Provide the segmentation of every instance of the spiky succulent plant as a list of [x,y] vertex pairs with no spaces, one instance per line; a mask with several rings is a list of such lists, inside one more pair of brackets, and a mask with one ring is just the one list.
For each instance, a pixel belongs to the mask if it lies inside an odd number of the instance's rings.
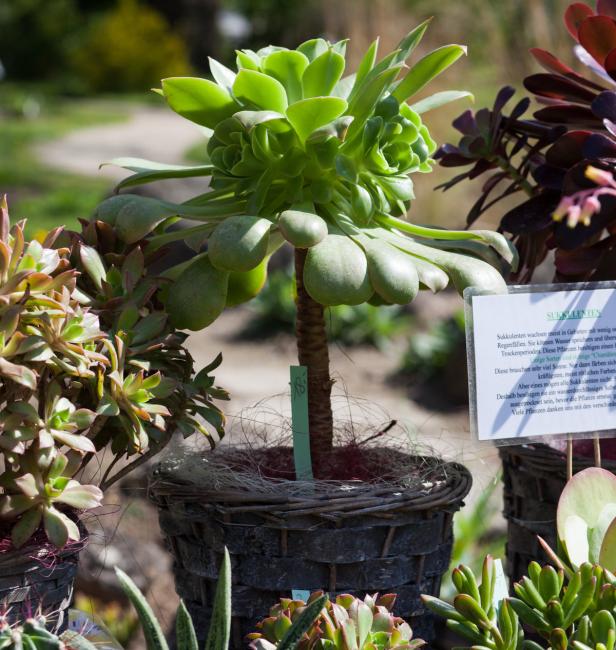
[[[477,580],[472,571],[464,565],[453,570],[452,580],[458,592],[452,605],[431,596],[422,596],[428,608],[446,619],[448,627],[472,643],[471,648],[483,647],[493,650],[561,650],[614,649],[616,642],[616,578],[601,566],[584,563],[574,572],[568,574],[549,565],[542,566],[535,562],[529,564],[528,575],[514,585],[515,597],[495,599],[496,572],[492,558],[488,556],[484,563],[481,581]],[[523,625],[535,635],[537,641],[525,639]]]
[[67,631],[59,635],[49,630],[48,622],[44,616],[38,615],[28,618],[22,624],[11,626],[0,614],[0,650],[22,650],[26,648],[30,650],[95,650],[96,646],[80,635],[71,631]]
[[[463,91],[445,91],[408,105],[407,101],[466,52],[462,45],[447,45],[426,54],[409,68],[406,63],[427,31],[427,21],[411,31],[390,54],[377,59],[378,40],[370,45],[354,74],[346,72],[346,41],[330,43],[320,38],[308,40],[293,50],[274,46],[238,52],[234,71],[211,59],[210,68],[214,81],[198,78],[164,78],[160,92],[175,112],[205,128],[209,163],[193,167],[173,166],[136,159],[121,159],[114,162],[134,173],[119,184],[119,190],[166,178],[201,177],[204,192],[181,204],[128,194],[112,197],[99,206],[95,217],[112,225],[126,243],[147,238],[149,251],[181,238],[200,253],[189,263],[168,273],[175,281],[165,304],[175,325],[196,330],[211,324],[227,306],[253,298],[265,283],[268,256],[287,241],[294,249],[298,303],[297,333],[300,364],[307,366],[311,450],[316,467],[332,445],[331,385],[323,313],[323,306],[369,302],[405,304],[413,300],[420,288],[442,291],[451,280],[459,292],[469,284],[496,291],[505,289],[501,273],[516,265],[516,251],[498,234],[486,231],[457,232],[414,225],[404,218],[414,194],[410,174],[430,171],[435,145],[422,118],[426,111],[469,94]],[[179,216],[191,221],[190,227],[169,229]],[[207,240],[207,252],[200,251]]]
[[[297,641],[296,650],[388,650],[392,649],[409,650],[423,646],[425,642],[420,639],[414,639],[410,626],[400,618],[393,615],[392,611],[396,595],[390,594],[381,597],[368,595],[362,600],[347,593],[336,597],[335,603],[327,599],[319,616]],[[323,596],[323,592],[314,592],[306,602],[299,600],[283,599],[270,610],[270,615],[258,624],[259,631],[249,635],[250,647],[254,650],[275,650],[292,626],[309,606]]]
[[[73,512],[94,508],[101,503],[102,491],[97,485],[83,485],[75,478],[98,452],[110,446],[113,458],[102,475],[100,487],[106,487],[164,445],[177,427],[186,434],[200,428],[206,434],[203,418],[221,433],[224,418],[211,399],[226,395],[215,387],[209,373],[217,361],[194,378],[192,359],[182,345],[184,338],[167,325],[163,313],[153,312],[158,288],[152,285],[135,259],[140,257],[136,246],[119,269],[112,265],[104,279],[98,277],[100,291],[114,291],[113,277],[135,290],[101,304],[91,286],[91,276],[71,261],[78,256],[88,268],[106,269],[95,248],[86,246],[76,234],[68,238],[57,228],[42,240],[25,241],[22,222],[11,227],[5,198],[0,206],[0,428],[0,524],[9,523],[13,545],[20,548],[42,525],[49,540],[58,547],[81,537]],[[137,458],[112,476],[112,470],[120,459],[133,455]],[[130,319],[125,315],[130,307],[133,311]],[[69,246],[58,245],[63,237]]]

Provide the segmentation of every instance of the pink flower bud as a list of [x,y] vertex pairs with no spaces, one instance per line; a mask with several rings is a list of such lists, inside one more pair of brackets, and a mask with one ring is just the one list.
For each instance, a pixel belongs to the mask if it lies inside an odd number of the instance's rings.
[[573,198],[569,196],[564,196],[561,200],[556,208],[553,213],[552,216],[555,221],[560,222],[567,214],[570,208],[573,204]]
[[588,166],[585,172],[585,176],[590,180],[601,186],[616,186],[612,173],[608,171],[599,169],[592,166]]
[[580,218],[581,213],[581,209],[579,205],[572,205],[569,209],[567,216],[567,225],[569,228],[573,228],[577,225]]

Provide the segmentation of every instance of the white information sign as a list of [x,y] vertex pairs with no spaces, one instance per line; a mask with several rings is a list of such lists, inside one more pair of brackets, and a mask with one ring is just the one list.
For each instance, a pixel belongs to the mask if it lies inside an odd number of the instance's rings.
[[470,290],[465,293],[472,429],[479,440],[496,440],[512,444],[514,440],[560,434],[586,434],[616,430],[616,286],[613,282],[571,285],[550,285],[543,287],[512,287],[506,295],[481,295]]

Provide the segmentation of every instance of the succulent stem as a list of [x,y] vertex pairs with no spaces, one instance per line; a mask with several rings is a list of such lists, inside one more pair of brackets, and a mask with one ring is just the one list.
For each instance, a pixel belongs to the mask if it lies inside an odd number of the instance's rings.
[[314,474],[318,478],[319,469],[323,467],[322,462],[331,451],[333,444],[333,418],[331,402],[331,394],[332,382],[329,370],[329,356],[323,306],[312,299],[305,289],[303,283],[303,273],[307,251],[303,249],[295,249],[295,272],[297,291],[297,309],[296,338],[299,364],[307,367],[308,379],[308,399],[311,455]]

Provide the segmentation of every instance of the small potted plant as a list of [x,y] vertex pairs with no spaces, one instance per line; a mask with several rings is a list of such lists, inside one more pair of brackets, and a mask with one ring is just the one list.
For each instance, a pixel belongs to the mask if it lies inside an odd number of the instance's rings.
[[[470,487],[470,474],[458,464],[400,454],[395,450],[359,444],[336,445],[331,400],[332,388],[324,314],[328,306],[340,304],[407,304],[422,287],[440,292],[452,281],[458,292],[471,285],[502,292],[505,286],[502,274],[515,264],[515,249],[499,234],[489,231],[458,232],[414,225],[404,218],[414,194],[410,174],[429,172],[436,147],[423,120],[423,113],[469,93],[447,90],[408,105],[407,100],[466,52],[464,47],[450,44],[427,54],[408,69],[406,62],[428,28],[425,22],[408,34],[393,52],[378,60],[376,40],[369,48],[355,73],[345,75],[345,41],[331,44],[317,37],[292,50],[276,47],[237,52],[237,71],[211,60],[212,80],[196,78],[163,79],[161,93],[174,111],[205,128],[209,163],[194,167],[177,167],[133,159],[114,161],[135,173],[120,183],[119,190],[156,180],[181,177],[202,177],[205,192],[180,205],[123,192],[107,200],[96,210],[96,218],[111,224],[125,242],[145,238],[147,251],[181,238],[199,254],[166,274],[173,279],[165,305],[175,326],[196,330],[213,322],[226,307],[253,297],[265,283],[268,257],[283,244],[294,248],[297,315],[296,334],[299,363],[307,368],[308,429],[313,480],[297,480],[291,448],[232,449],[158,471],[150,488],[176,559],[176,587],[195,616],[207,616],[217,561],[225,543],[237,565],[234,608],[236,648],[267,604],[295,589],[362,592],[397,591],[399,613],[408,619],[416,633],[429,640],[432,634],[430,620],[421,621],[420,590],[436,592],[449,558],[452,535],[451,520]],[[186,229],[169,228],[181,217],[192,221]]]
[[[51,615],[58,629],[64,625],[64,613],[70,602],[78,555],[88,537],[78,515],[101,504],[104,489],[165,446],[175,428],[188,434],[199,428],[209,433],[200,421],[203,414],[222,433],[223,417],[211,399],[225,395],[213,386],[208,367],[194,378],[192,360],[182,345],[185,336],[174,331],[157,302],[157,281],[145,275],[146,265],[139,246],[113,248],[114,236],[105,225],[90,224],[82,235],[55,229],[41,240],[25,241],[23,222],[11,227],[5,198],[0,207],[1,303],[0,414],[0,579],[0,604],[11,620],[38,610]],[[111,459],[89,480],[85,468],[103,449],[111,452]]]
[[[503,215],[499,228],[510,235],[520,253],[520,269],[514,277],[520,284],[534,281],[539,266],[553,273],[554,282],[616,280],[616,185],[612,175],[616,150],[616,94],[613,89],[616,54],[616,19],[612,4],[598,0],[595,10],[583,3],[573,3],[565,12],[565,26],[575,41],[574,52],[584,67],[579,73],[545,50],[535,47],[530,52],[545,72],[531,74],[523,83],[541,105],[531,117],[526,116],[531,98],[520,99],[509,112],[505,107],[515,92],[509,87],[500,90],[491,109],[467,111],[453,122],[462,135],[458,145],[445,144],[436,155],[443,167],[469,167],[444,185],[445,189],[465,179],[486,178],[479,197],[467,216],[469,226],[503,198],[522,195],[521,200]],[[504,468],[505,514],[508,520],[508,569],[513,579],[520,577],[531,559],[539,552],[536,539],[538,533],[555,542],[552,523],[556,516],[556,505],[567,478],[566,457],[562,446],[533,443],[500,448]],[[573,442],[575,471],[595,463],[593,444],[589,439]],[[601,453],[605,466],[616,471],[616,450],[611,440],[602,440]]]

